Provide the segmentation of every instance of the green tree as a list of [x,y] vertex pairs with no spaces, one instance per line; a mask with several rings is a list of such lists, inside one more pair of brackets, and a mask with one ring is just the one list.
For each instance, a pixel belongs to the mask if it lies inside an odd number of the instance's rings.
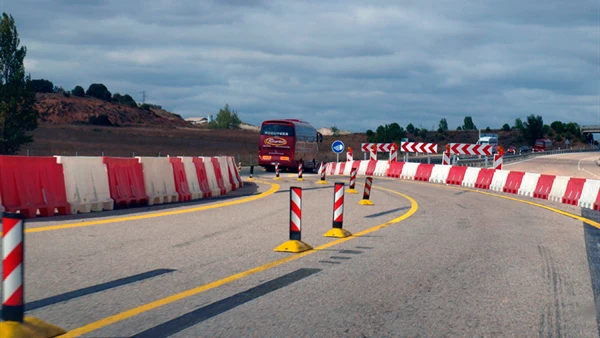
[[392,124],[380,125],[376,130],[374,134],[371,130],[367,130],[367,138],[368,142],[375,143],[390,143],[395,142],[400,143],[402,138],[406,138],[406,130],[397,123],[390,123]]
[[555,141],[558,142],[562,142],[563,140],[563,139],[560,134],[556,136]]
[[448,130],[448,124],[446,119],[444,118],[442,118],[439,123],[439,131],[444,132]]
[[114,95],[113,93],[112,101],[118,103],[126,105],[133,108],[137,108],[138,106],[134,99],[129,95],[128,94],[122,95],[118,94],[120,93],[115,93]]
[[220,109],[220,110],[213,122],[211,122],[213,128],[222,129],[233,129],[238,128],[241,123],[241,121],[238,116],[237,112],[231,111],[229,106],[227,103],[224,108]]
[[550,126],[546,124],[544,124],[543,127],[543,133],[544,135],[548,134],[550,130]]
[[527,117],[527,121],[522,124],[524,128],[522,133],[523,133],[524,138],[530,145],[534,144],[536,139],[542,138],[544,134],[543,127],[544,125],[542,116],[536,116],[532,114]]
[[21,146],[32,142],[34,138],[26,133],[37,128],[39,114],[35,107],[35,92],[28,89],[27,83],[30,79],[25,77],[24,60],[27,50],[25,46],[19,47],[20,41],[14,19],[11,15],[3,13],[0,22],[0,154],[14,154],[18,152]]
[[110,101],[111,97],[112,96],[110,92],[104,84],[100,84],[94,83],[95,84],[91,84],[85,94],[102,100],[109,101]]
[[54,86],[52,82],[48,80],[42,79],[33,79],[28,81],[27,82],[27,86],[30,91],[41,93],[53,93],[54,91]]
[[369,129],[366,131],[366,135],[368,139],[369,138],[373,137],[374,133],[371,129]]
[[506,123],[502,126],[502,130],[505,131],[510,131],[510,125]]
[[458,131],[462,131],[462,127],[460,126],[458,126],[456,130]]
[[487,132],[491,132],[491,129],[488,125],[485,130]]
[[464,123],[462,127],[462,130],[477,130],[477,128],[475,124],[474,124],[471,116],[466,116],[464,119]]
[[559,134],[564,132],[565,130],[565,125],[560,121],[555,121],[551,123],[550,126],[555,132]]
[[522,118],[516,118],[513,127],[515,129],[522,131],[524,130],[524,125],[521,119]]
[[85,96],[85,92],[82,86],[77,85],[72,91],[72,93],[74,96],[83,97]]
[[332,133],[333,136],[337,136],[336,137],[340,135],[340,131],[339,130],[336,126],[333,126],[330,128],[332,132]]
[[413,124],[411,123],[409,123],[406,128],[406,129],[408,132],[409,133],[414,134],[415,130],[415,128]]

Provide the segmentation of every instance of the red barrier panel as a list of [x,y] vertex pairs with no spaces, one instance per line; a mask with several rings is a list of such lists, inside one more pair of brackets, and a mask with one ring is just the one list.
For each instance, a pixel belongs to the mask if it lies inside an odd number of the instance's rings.
[[55,157],[5,156],[0,156],[0,185],[3,204],[7,212],[21,212],[26,219],[36,217],[38,209],[41,216],[55,216],[55,208],[61,216],[70,214],[70,205],[67,201],[63,169],[63,165],[58,163]]
[[[238,188],[241,188],[243,186],[243,182],[241,178],[238,170],[235,170],[235,162],[233,157],[230,157],[229,159],[233,165],[232,167],[234,168],[235,175],[237,179],[238,185],[239,183]],[[230,168],[231,170],[231,167]]]
[[510,171],[507,177],[507,179],[504,187],[503,188],[503,192],[515,194],[518,194],[518,191],[522,182],[523,177],[525,174],[525,172],[514,171]]
[[352,169],[356,169],[358,174],[358,170],[360,166],[361,161],[360,160],[357,160],[353,161],[352,165]]
[[175,187],[177,192],[179,196],[179,201],[189,201],[193,198],[189,188],[189,183],[188,183],[184,165],[181,158],[174,157],[170,157],[170,162],[173,168]]
[[103,161],[107,166],[110,193],[111,197],[115,202],[115,208],[122,208],[124,207],[145,205],[149,202],[149,198],[146,193],[143,172],[143,166],[136,158],[103,157]]
[[449,174],[446,183],[448,184],[457,185],[461,186],[463,182],[466,171],[468,167],[464,166],[452,166],[449,171]]
[[343,175],[344,173],[345,168],[346,164],[346,162],[341,162],[339,166],[339,168],[337,174],[338,175]]
[[414,179],[416,181],[426,181],[428,182],[431,176],[434,165],[435,164],[419,164],[419,165],[415,174]]
[[475,183],[475,188],[485,189],[489,189],[495,172],[495,169],[491,169],[481,168],[479,172],[477,179]]
[[587,179],[583,178],[570,178],[564,195],[562,199],[562,203],[573,205],[578,205],[578,203],[582,193],[583,187]]
[[[231,172],[231,168],[228,162],[227,165],[227,172],[228,178],[232,188],[232,191],[235,191],[238,187],[236,182],[233,177],[234,177],[233,173]],[[230,159],[226,159],[227,163],[229,160]]]
[[399,178],[403,168],[405,162],[391,162],[387,172],[387,177],[390,177]]
[[596,200],[594,204],[594,210],[600,211],[600,190],[597,196]]
[[209,184],[205,166],[202,158],[195,157],[191,159],[195,166],[197,179],[198,177],[199,187],[202,192],[202,198],[208,198],[212,197],[212,192]]
[[547,200],[552,189],[553,183],[556,177],[555,175],[546,175],[542,174],[539,178],[534,192],[533,195],[534,198],[546,199]]
[[220,192],[221,195],[226,195],[227,191],[224,184],[223,175],[220,169],[220,166],[217,158],[213,157],[211,157],[211,161],[213,165],[217,182]]
[[374,172],[376,168],[377,161],[371,160],[370,160],[367,167],[365,174],[366,176],[370,176],[374,175]]

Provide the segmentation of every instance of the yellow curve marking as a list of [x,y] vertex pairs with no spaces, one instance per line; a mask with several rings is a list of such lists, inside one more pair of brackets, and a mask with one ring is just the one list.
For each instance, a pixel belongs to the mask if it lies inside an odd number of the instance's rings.
[[307,251],[283,258],[219,280],[185,291],[151,302],[105,318],[70,331],[61,337],[76,337],[99,329],[160,307],[201,293],[218,287],[243,278],[269,269],[326,249],[345,242],[357,237],[360,237],[379,230],[390,225],[401,222],[414,214],[418,209],[418,204],[414,199],[407,195],[386,188],[374,187],[376,189],[387,191],[405,198],[411,203],[411,207],[407,212],[392,220],[357,233],[352,236],[335,240],[315,248],[313,250]]
[[583,222],[600,229],[600,223],[593,220],[558,209],[538,203],[531,201],[526,200],[484,191],[462,187],[449,185],[443,185],[432,183],[423,182],[407,180],[403,180],[392,178],[385,178],[385,180],[392,181],[398,181],[424,185],[428,185],[446,188],[456,190],[467,191],[481,194],[505,199],[518,202],[527,204],[551,211]]
[[32,233],[57,230],[96,225],[145,219],[177,215],[182,214],[230,206],[254,201],[268,196],[273,194],[279,190],[280,186],[279,184],[254,180],[256,182],[267,184],[271,186],[268,190],[259,194],[236,200],[218,203],[196,207],[170,211],[150,213],[132,216],[120,217],[75,223],[70,223],[50,226],[30,228],[25,230],[25,233]]

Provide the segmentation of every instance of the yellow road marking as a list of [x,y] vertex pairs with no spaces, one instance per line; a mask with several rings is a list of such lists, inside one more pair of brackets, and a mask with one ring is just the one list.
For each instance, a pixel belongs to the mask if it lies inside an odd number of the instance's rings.
[[137,220],[161,217],[177,215],[187,213],[200,211],[230,206],[254,201],[268,196],[273,194],[279,190],[280,186],[279,184],[254,180],[254,182],[257,182],[271,185],[271,187],[266,191],[256,195],[236,200],[213,204],[196,207],[177,210],[144,214],[140,215],[121,217],[76,223],[72,223],[50,226],[30,228],[25,230],[25,233],[31,233],[49,231],[72,228],[81,227],[104,224]]
[[526,200],[484,191],[462,187],[449,185],[434,184],[425,182],[414,181],[408,180],[402,180],[391,178],[386,177],[383,179],[390,181],[396,181],[407,182],[415,184],[430,185],[456,190],[467,191],[501,198],[518,202],[527,204],[548,210],[571,218],[579,220],[597,228],[600,229],[600,223],[590,219],[580,216],[545,205],[530,201]]
[[411,197],[393,190],[377,187],[373,188],[386,191],[396,194],[405,198],[411,203],[411,208],[407,212],[392,220],[357,233],[352,236],[335,240],[315,248],[311,251],[307,251],[283,258],[213,282],[202,286],[178,293],[120,313],[97,321],[78,328],[68,332],[60,337],[75,337],[97,330],[101,328],[124,320],[157,308],[177,301],[212,289],[283,264],[326,249],[350,240],[376,231],[393,224],[401,222],[414,214],[418,209],[418,203]]

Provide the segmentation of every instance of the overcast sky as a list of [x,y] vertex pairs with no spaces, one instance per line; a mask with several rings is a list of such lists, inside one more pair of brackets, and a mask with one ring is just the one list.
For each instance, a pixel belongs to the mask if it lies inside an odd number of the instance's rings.
[[238,112],[243,121],[255,124],[269,118],[303,118],[318,128],[335,125],[342,130],[361,131],[394,122],[436,129],[441,118],[446,117],[452,130],[463,123],[463,117],[470,114],[478,127],[500,128],[503,123],[532,114],[541,114],[548,125],[555,120],[572,121],[582,124],[600,124],[600,33],[598,0],[503,0],[295,1],[228,0],[224,1],[113,0],[0,0],[0,11],[14,15],[22,44],[27,46],[26,69],[35,78],[45,78],[66,89],[81,85],[86,89],[92,83],[104,83],[112,93],[130,94],[140,102],[144,90],[147,102],[158,104],[185,117],[205,116],[216,112],[227,103]]

